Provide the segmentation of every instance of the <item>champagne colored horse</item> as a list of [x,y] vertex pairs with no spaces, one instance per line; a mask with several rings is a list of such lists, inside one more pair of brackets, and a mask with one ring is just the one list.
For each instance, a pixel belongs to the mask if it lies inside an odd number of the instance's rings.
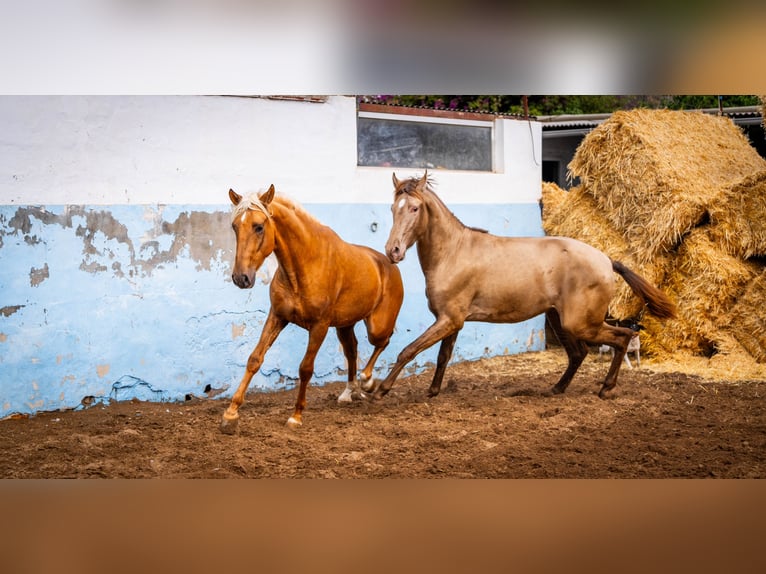
[[359,385],[355,380],[357,367],[357,341],[354,331],[355,324],[363,319],[374,351],[360,375],[365,391],[373,388],[372,370],[376,361],[389,342],[403,300],[403,289],[400,272],[384,255],[369,248],[346,243],[332,230],[319,222],[294,202],[281,196],[276,197],[273,184],[264,194],[245,198],[230,190],[229,195],[234,207],[232,224],[237,240],[236,256],[232,279],[237,286],[244,289],[253,287],[257,270],[269,254],[275,254],[279,264],[270,286],[270,310],[257,345],[248,360],[245,373],[221,422],[222,433],[235,433],[239,417],[238,411],[250,381],[261,365],[265,354],[288,323],[295,323],[309,332],[308,346],[299,369],[300,386],[294,413],[287,421],[288,426],[295,428],[301,425],[308,383],[313,374],[315,357],[330,327],[334,327],[348,363],[348,383],[338,402],[349,402]]
[[563,237],[524,238],[500,237],[463,225],[431,189],[427,176],[399,181],[394,174],[393,226],[385,248],[390,261],[397,263],[404,258],[406,250],[416,242],[420,264],[425,277],[428,306],[437,319],[426,331],[402,351],[387,377],[379,384],[373,396],[379,400],[389,391],[403,367],[422,351],[441,341],[435,373],[429,389],[429,397],[437,395],[458,334],[466,321],[509,323],[522,321],[544,313],[568,354],[568,367],[551,392],[555,394],[564,392],[588,352],[588,343],[609,345],[616,350],[599,395],[605,399],[615,386],[618,373],[628,345],[634,333],[631,329],[608,325],[604,321],[609,303],[614,294],[617,272],[645,303],[649,312],[660,318],[675,317],[675,306],[665,294],[619,262],[612,260],[602,252],[580,241]]

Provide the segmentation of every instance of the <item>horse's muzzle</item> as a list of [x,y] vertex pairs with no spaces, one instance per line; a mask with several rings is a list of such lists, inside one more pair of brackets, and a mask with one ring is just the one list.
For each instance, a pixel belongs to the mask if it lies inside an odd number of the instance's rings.
[[398,263],[404,259],[405,253],[406,250],[397,245],[395,245],[387,249],[387,255],[390,261],[395,264]]
[[239,288],[244,289],[248,289],[253,287],[254,283],[254,278],[247,274],[242,273],[238,274],[233,272],[232,276],[232,280]]

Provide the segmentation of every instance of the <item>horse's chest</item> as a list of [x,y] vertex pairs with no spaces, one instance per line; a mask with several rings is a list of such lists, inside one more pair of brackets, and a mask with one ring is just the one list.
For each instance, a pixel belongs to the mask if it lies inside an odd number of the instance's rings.
[[312,321],[311,318],[314,314],[311,309],[306,307],[305,303],[293,298],[280,298],[272,302],[272,308],[277,315],[289,322],[305,328],[309,326]]

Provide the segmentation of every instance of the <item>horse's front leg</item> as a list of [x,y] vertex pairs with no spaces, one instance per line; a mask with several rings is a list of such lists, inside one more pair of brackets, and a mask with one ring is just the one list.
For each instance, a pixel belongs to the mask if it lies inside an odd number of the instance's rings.
[[458,335],[459,331],[442,339],[438,355],[436,368],[433,379],[428,391],[428,396],[433,397],[439,394],[446,367],[451,357]]
[[224,413],[220,425],[221,432],[228,434],[234,434],[237,429],[239,417],[238,410],[244,401],[246,391],[254,375],[260,367],[267,351],[287,324],[285,320],[278,317],[270,310],[259,340],[254,350],[249,357],[244,375],[237,390],[233,395],[231,403]]
[[289,427],[294,429],[302,426],[302,413],[305,408],[306,402],[306,392],[308,383],[312,376],[314,371],[314,363],[316,355],[324,340],[329,329],[329,325],[323,324],[318,325],[313,325],[309,330],[309,339],[307,349],[299,368],[300,386],[294,414],[288,419],[287,424]]
[[397,361],[387,376],[378,386],[373,395],[374,399],[379,400],[389,392],[394,382],[404,367],[421,352],[441,340],[454,335],[462,328],[463,324],[446,317],[441,317],[422,334],[405,348],[397,357]]

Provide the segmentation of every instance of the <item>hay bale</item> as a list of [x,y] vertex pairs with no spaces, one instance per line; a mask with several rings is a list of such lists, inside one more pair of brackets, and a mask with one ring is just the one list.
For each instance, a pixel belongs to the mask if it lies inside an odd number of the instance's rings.
[[565,203],[567,199],[568,192],[560,187],[555,183],[542,181],[541,210],[544,230],[546,221],[552,221],[560,211],[561,205]]
[[631,245],[640,246],[635,255],[642,261],[648,261],[678,245],[684,235],[703,220],[708,206],[722,187],[731,185],[749,175],[766,169],[766,160],[761,158],[742,133],[730,119],[701,113],[660,110],[617,111],[583,140],[569,165],[569,177],[580,177],[583,188],[594,197],[600,209],[615,229],[624,234]]
[[679,313],[676,319],[660,322],[650,316],[645,319],[646,337],[642,336],[642,347],[656,355],[671,355],[680,350],[710,357],[716,353],[726,353],[735,350],[724,328],[731,320],[729,313],[752,281],[763,269],[756,263],[744,261],[728,254],[711,239],[709,226],[695,228],[688,234],[676,253],[662,287],[677,304]]
[[766,268],[749,283],[745,291],[731,310],[728,317],[726,329],[750,354],[759,363],[766,363],[766,317],[764,317],[763,306],[766,299]]
[[[636,255],[635,251],[622,235],[614,229],[599,208],[593,197],[580,186],[565,191],[554,184],[546,183],[543,187],[543,228],[547,235],[571,237],[592,245],[613,259],[618,260],[654,284],[661,284],[671,260],[664,256],[657,257],[649,261],[641,261]],[[609,315],[618,319],[637,318],[643,309],[643,303],[632,291],[624,281],[618,281],[616,294],[609,306]]]
[[711,203],[709,207],[711,238],[730,254],[742,258],[749,258],[755,256],[766,256],[766,171],[761,171],[725,188],[721,192]]

